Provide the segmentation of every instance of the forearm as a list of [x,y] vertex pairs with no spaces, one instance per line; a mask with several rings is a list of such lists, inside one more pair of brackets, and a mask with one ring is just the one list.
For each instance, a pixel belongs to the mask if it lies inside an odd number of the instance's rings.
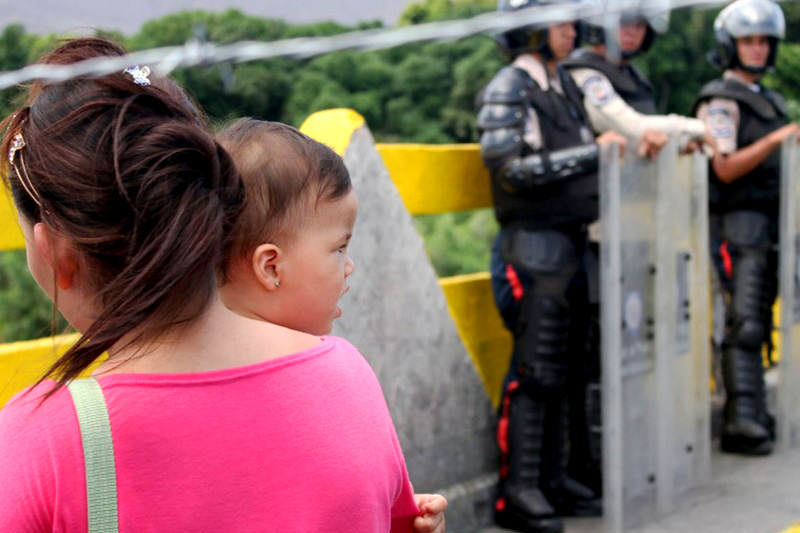
[[780,142],[773,135],[768,135],[745,147],[730,154],[723,154],[717,153],[712,160],[712,167],[717,178],[724,183],[730,183],[749,173],[761,164],[776,149],[780,146]]
[[661,131],[671,137],[686,136],[693,140],[702,138],[706,132],[705,123],[698,119],[671,114],[667,115],[646,115],[638,112],[627,104],[621,99],[614,100],[601,107],[596,106],[586,99],[586,109],[593,127],[597,133],[613,130],[618,132],[631,139],[639,139],[648,130],[656,130]]
[[599,164],[599,150],[595,142],[550,152],[542,152],[512,159],[506,162],[498,171],[498,177],[504,188],[510,192],[523,193],[529,192],[537,187],[568,181],[597,171]]

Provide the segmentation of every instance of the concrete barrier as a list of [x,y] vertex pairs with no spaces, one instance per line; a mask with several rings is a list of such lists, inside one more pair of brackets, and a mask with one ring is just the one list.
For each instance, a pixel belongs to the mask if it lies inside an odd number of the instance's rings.
[[350,291],[343,302],[344,316],[335,323],[334,333],[350,340],[362,351],[378,375],[395,422],[413,483],[418,491],[443,491],[450,499],[449,527],[450,531],[467,531],[487,522],[490,490],[494,480],[497,461],[494,441],[494,413],[482,381],[459,334],[459,329],[448,311],[445,295],[425,251],[424,244],[365,124],[350,110],[331,110],[312,115],[301,128],[340,152],[350,172],[359,201],[359,214],[350,251],[356,265]]

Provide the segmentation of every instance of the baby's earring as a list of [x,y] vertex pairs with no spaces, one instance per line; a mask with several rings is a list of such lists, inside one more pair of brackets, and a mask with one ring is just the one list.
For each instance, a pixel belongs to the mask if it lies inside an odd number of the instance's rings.
[[280,281],[278,280],[277,279],[274,283],[274,287],[277,288],[281,287],[280,286]]

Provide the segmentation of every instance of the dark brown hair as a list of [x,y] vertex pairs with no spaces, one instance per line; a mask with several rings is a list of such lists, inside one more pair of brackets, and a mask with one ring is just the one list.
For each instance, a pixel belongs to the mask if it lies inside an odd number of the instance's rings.
[[[126,335],[133,334],[132,343],[150,342],[177,325],[188,323],[202,313],[214,293],[216,269],[220,266],[230,229],[244,202],[244,189],[231,159],[206,130],[204,118],[179,86],[166,78],[150,75],[151,86],[137,86],[130,75],[119,73],[97,78],[82,78],[51,84],[36,83],[30,90],[26,105],[4,121],[6,128],[1,147],[6,155],[15,134],[22,133],[26,144],[16,156],[25,163],[10,166],[6,179],[20,213],[31,223],[44,222],[51,230],[67,239],[77,252],[95,292],[100,314],[71,348],[42,377],[55,377],[61,385],[73,378]],[[122,48],[101,39],[86,38],[68,41],[41,59],[41,63],[66,64],[94,57],[124,55]],[[26,184],[35,190],[35,195],[24,188]]]
[[303,223],[308,207],[315,207],[320,200],[334,200],[347,194],[352,189],[350,177],[342,158],[327,146],[314,140],[287,124],[242,118],[217,134],[217,139],[233,158],[247,190],[247,202],[233,229],[231,253],[225,262],[226,270],[239,259],[248,258],[253,249],[263,242],[285,243]]

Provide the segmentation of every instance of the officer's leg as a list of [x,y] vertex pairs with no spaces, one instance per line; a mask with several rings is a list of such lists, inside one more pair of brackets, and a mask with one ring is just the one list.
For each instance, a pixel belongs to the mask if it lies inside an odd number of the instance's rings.
[[722,217],[717,214],[711,214],[709,220],[709,228],[711,265],[710,274],[712,302],[712,321],[711,342],[713,362],[712,367],[712,373],[715,385],[714,394],[716,398],[722,398],[723,383],[722,366],[722,345],[725,337],[726,327],[726,316],[728,311],[731,288],[732,264],[728,243],[724,240],[722,228]]
[[498,524],[526,531],[557,531],[561,529],[560,521],[554,518],[553,508],[542,493],[543,476],[542,467],[543,447],[554,450],[559,448],[559,444],[552,442],[563,438],[563,431],[556,431],[545,423],[545,416],[551,409],[562,409],[561,416],[566,414],[562,407],[566,402],[566,387],[568,367],[567,348],[570,318],[567,289],[577,269],[577,257],[573,243],[566,235],[554,231],[520,232],[515,234],[506,247],[506,254],[513,265],[529,274],[533,285],[523,298],[515,336],[519,381],[513,393],[507,397],[509,418],[506,432],[507,460],[508,469],[502,480],[501,494],[496,507]]
[[[778,293],[778,272],[779,258],[777,250],[773,249],[767,254],[767,273],[764,279],[765,283],[764,300],[764,329],[766,336],[766,349],[768,350],[769,360],[772,363],[772,352],[773,348],[772,339],[772,332],[774,321],[772,310]],[[766,403],[766,393],[761,397],[760,414],[760,421],[769,432],[771,440],[775,440],[776,436],[775,417],[768,411]]]
[[[571,442],[571,427],[573,420],[569,415],[570,405],[562,398],[557,398],[547,403],[545,422],[545,431],[546,439],[543,453],[544,459],[544,466],[542,470],[542,484],[543,492],[558,514],[562,516],[599,516],[602,512],[602,503],[594,491],[570,477],[567,472],[567,464],[568,456],[572,454],[570,448]],[[582,437],[586,436],[586,432],[581,432]]]
[[493,244],[490,256],[490,265],[491,283],[494,300],[506,328],[513,333],[516,329],[517,320],[520,312],[520,303],[524,295],[530,287],[531,281],[526,272],[516,268],[504,259],[501,248],[503,240],[511,240],[507,236],[508,230],[501,230]]
[[726,392],[726,401],[721,446],[724,451],[753,455],[763,455],[772,452],[773,445],[767,419],[765,386],[762,359],[763,344],[771,331],[766,326],[765,315],[769,313],[774,292],[765,278],[775,274],[769,272],[770,243],[767,234],[758,231],[761,226],[766,227],[765,217],[757,213],[737,212],[725,220],[725,228],[733,261],[731,282],[732,294],[722,361]]
[[588,487],[598,496],[602,494],[602,478],[601,474],[602,458],[602,430],[600,384],[600,333],[599,310],[599,257],[597,243],[590,242],[583,258],[584,273],[573,286],[573,325],[570,335],[570,351],[572,364],[569,389],[569,432],[570,448],[568,472],[571,478]]
[[495,503],[496,521],[501,526],[521,531],[538,532],[559,532],[563,530],[563,526],[555,511],[538,486],[542,464],[542,451],[544,436],[545,402],[527,385],[521,385],[519,381],[510,381],[505,391],[502,406],[501,418],[498,427],[498,442],[500,446],[503,462],[499,494]]
[[[497,437],[501,458],[500,484],[495,504],[498,522],[508,527],[525,531],[546,532],[559,532],[564,528],[553,508],[538,489],[538,473],[541,467],[541,453],[543,437],[544,403],[540,401],[529,387],[520,385],[520,367],[519,344],[515,336],[514,349],[509,369],[504,382],[497,431]],[[524,270],[505,261],[500,250],[500,243],[506,236],[501,232],[492,250],[490,265],[494,298],[506,327],[513,332],[517,331],[521,303],[530,290],[531,278]],[[524,490],[533,486],[536,490]]]

